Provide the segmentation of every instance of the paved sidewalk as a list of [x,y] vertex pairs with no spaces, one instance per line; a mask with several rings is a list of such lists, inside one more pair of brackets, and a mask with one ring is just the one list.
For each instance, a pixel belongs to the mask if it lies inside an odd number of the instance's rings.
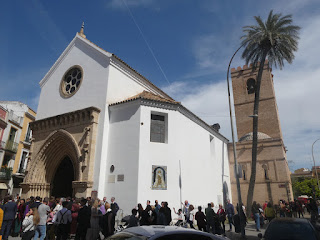
[[[253,222],[249,222],[246,227],[246,238],[244,239],[253,240],[259,239],[257,236],[259,232],[257,232],[255,228],[255,225],[254,220]],[[241,239],[241,235],[237,233],[233,232],[226,232],[227,237],[232,240],[236,240]],[[19,237],[9,237],[9,240],[21,240],[21,238]],[[261,233],[264,234],[265,228],[264,226],[264,229],[261,229]],[[230,228],[228,227],[230,226],[226,225],[226,230]],[[234,228],[233,229],[234,231]]]
[[[244,239],[253,240],[257,240],[258,238],[259,240],[258,235],[260,232],[256,231],[255,222],[253,221],[249,221],[249,222],[246,226],[245,230],[246,236]],[[240,233],[230,232],[226,232],[227,237],[232,240],[235,240],[242,239]],[[264,227],[260,229],[263,235],[266,227],[266,225],[264,225]],[[230,226],[226,225],[226,230],[230,228],[228,227]],[[234,231],[234,228],[233,229]]]

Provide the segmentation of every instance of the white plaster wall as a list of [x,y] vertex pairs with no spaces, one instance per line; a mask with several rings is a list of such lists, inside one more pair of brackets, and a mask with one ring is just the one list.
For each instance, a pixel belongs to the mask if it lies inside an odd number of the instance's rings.
[[[131,209],[135,207],[137,202],[138,179],[139,153],[140,116],[140,109],[138,104],[134,103],[130,103],[113,107],[110,109],[110,126],[109,130],[108,155],[107,159],[108,159],[105,171],[106,178],[105,193],[99,197],[107,196],[108,202],[113,195],[116,199],[116,201],[125,214],[131,214]],[[124,182],[117,182],[117,174],[124,174]],[[114,165],[115,169],[113,173],[110,173],[110,165]],[[108,181],[111,176],[115,177],[115,182],[113,183]]]
[[[179,180],[179,160],[181,161],[182,181],[182,201],[187,200],[192,204],[196,206],[206,206],[208,202],[214,202],[217,210],[218,200],[218,194],[223,198],[222,185],[222,145],[222,141],[215,137],[210,148],[210,133],[177,111],[173,111],[143,106],[141,108],[141,122],[145,123],[141,126],[140,141],[139,173],[138,194],[138,201],[144,205],[146,200],[167,201],[170,207],[175,207],[176,209],[180,207]],[[154,143],[150,142],[150,115],[152,111],[168,114],[168,143]],[[151,190],[152,165],[162,165],[167,166],[167,190]],[[224,164],[224,171],[227,172],[228,158],[225,149]]]
[[109,74],[109,79],[107,97],[107,103],[110,104],[122,101],[134,96],[142,92],[147,89],[136,81],[135,81],[133,77],[129,75],[121,69],[112,65],[110,65]]
[[[37,114],[37,120],[89,107],[93,106],[97,107],[103,111],[105,107],[106,99],[109,58],[92,48],[88,45],[77,38],[70,50],[59,63],[42,87],[41,90]],[[71,98],[61,98],[59,89],[61,80],[66,71],[74,65],[80,65],[83,69],[83,79],[79,89]]]

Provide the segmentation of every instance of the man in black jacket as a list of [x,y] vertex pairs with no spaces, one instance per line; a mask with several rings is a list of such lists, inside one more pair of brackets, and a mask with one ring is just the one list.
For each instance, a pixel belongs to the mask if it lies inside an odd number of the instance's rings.
[[81,206],[78,213],[77,222],[77,228],[76,233],[75,240],[85,240],[86,238],[87,229],[90,227],[90,220],[91,212],[89,207],[87,205],[86,207],[87,200],[82,198],[80,202]]
[[3,238],[3,240],[7,240],[9,236],[12,224],[15,218],[17,210],[17,206],[15,202],[14,203],[13,198],[12,196],[8,196],[7,199],[8,201],[5,205],[4,203],[3,209],[4,213],[2,226],[1,230],[1,234]]

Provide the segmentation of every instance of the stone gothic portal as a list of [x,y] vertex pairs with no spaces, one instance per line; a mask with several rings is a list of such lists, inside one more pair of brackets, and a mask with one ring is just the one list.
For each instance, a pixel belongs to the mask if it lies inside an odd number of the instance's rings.
[[58,197],[72,197],[73,195],[72,181],[74,181],[74,168],[71,160],[69,157],[65,157],[61,162],[57,169],[52,182],[52,189],[51,196]]

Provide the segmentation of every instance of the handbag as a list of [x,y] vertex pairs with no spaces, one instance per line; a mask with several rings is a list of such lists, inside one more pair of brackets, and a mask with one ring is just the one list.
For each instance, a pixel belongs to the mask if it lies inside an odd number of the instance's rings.
[[22,238],[20,239],[25,240],[30,240],[34,237],[35,233],[35,230],[29,230],[31,231],[23,232],[22,231],[21,235]]

